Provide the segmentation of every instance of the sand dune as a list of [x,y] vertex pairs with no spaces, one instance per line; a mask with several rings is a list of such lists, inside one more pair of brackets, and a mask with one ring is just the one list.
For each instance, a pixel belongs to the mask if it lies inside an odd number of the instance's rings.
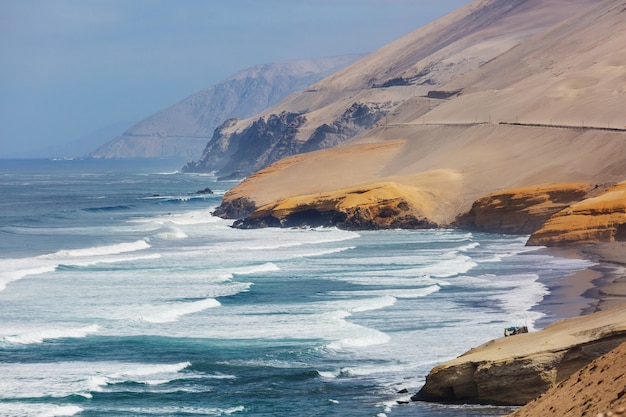
[[[252,176],[225,196],[225,205],[234,198],[245,196],[259,206],[292,197],[327,192],[386,181],[391,181],[425,190],[456,189],[457,193],[446,193],[426,211],[438,214],[432,221],[444,226],[470,208],[474,200],[487,194],[509,188],[573,182],[588,182],[593,184],[616,183],[626,178],[626,129],[614,129],[624,124],[623,104],[626,100],[622,57],[626,57],[626,1],[602,1],[574,18],[560,23],[563,14],[549,15],[564,5],[555,0],[547,2],[526,2],[518,8],[507,9],[497,1],[476,2],[416,32],[318,84],[318,88],[328,90],[343,85],[343,76],[362,87],[362,71],[373,76],[379,58],[392,56],[393,49],[401,58],[411,52],[399,52],[423,35],[432,35],[451,22],[467,24],[492,43],[493,37],[520,36],[516,29],[503,33],[502,22],[488,25],[472,13],[502,13],[502,20],[534,32],[534,36],[472,71],[445,84],[442,89],[462,91],[460,95],[445,99],[414,98],[399,106],[374,128],[357,138],[348,146],[288,158]],[[448,169],[459,173],[454,183],[420,183],[417,174]],[[527,20],[544,14],[552,17],[553,27],[540,31]],[[408,74],[409,69],[399,64],[403,69],[393,75]],[[578,2],[578,6],[585,9],[590,2]],[[395,68],[395,61],[389,60],[386,67]],[[442,48],[449,48],[456,43],[451,40]],[[359,70],[361,64],[365,69],[355,75],[349,72]],[[431,56],[436,53],[425,46]]]

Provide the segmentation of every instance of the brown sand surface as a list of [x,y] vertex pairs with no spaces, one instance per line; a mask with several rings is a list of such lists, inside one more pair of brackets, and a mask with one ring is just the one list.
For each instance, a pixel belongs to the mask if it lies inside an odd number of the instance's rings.
[[[412,32],[372,53],[348,67],[330,76],[299,94],[295,94],[263,112],[261,116],[284,112],[305,112],[307,120],[301,128],[297,140],[306,140],[317,126],[336,119],[354,103],[401,103],[414,97],[425,96],[429,91],[470,72],[536,34],[596,5],[596,0],[526,0],[520,5],[507,2],[488,0],[476,0],[435,21]],[[257,119],[259,115],[240,121],[231,127],[229,131],[240,131]],[[412,80],[409,85],[397,85],[386,88],[371,88],[395,80]],[[424,112],[418,112],[418,117]]]
[[566,380],[549,390],[542,396],[513,413],[508,417],[544,417],[549,416],[564,417],[569,416],[576,417],[580,416],[593,417],[626,416],[626,342],[612,351],[592,362],[581,370],[573,374]]
[[[535,128],[504,125],[480,124],[476,125],[449,125],[445,126],[415,125],[382,126],[352,145],[286,158],[253,175],[227,193],[224,200],[245,196],[255,201],[258,207],[287,198],[326,192],[381,182],[391,181],[443,194],[438,207],[431,207],[431,212],[437,213],[437,223],[444,225],[449,224],[458,215],[468,211],[475,200],[489,193],[518,187],[577,182],[606,183],[622,181],[626,166],[626,132],[602,132],[590,130]],[[447,171],[451,175],[438,175],[439,184],[426,174]],[[421,182],[425,178],[429,178],[428,184]]]
[[601,265],[596,269],[604,271],[604,278],[598,282],[598,287],[593,296],[599,299],[597,306],[597,310],[606,310],[622,304],[626,303],[626,242],[613,242],[611,243],[601,243],[587,246],[583,249],[583,253],[592,258],[601,262]]

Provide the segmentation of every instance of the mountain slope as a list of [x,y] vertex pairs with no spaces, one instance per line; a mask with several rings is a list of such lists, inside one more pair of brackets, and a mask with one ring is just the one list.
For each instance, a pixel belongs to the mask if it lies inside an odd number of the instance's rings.
[[[314,85],[301,93],[288,97],[275,106],[252,118],[225,125],[212,138],[199,161],[187,168],[196,171],[219,171],[226,174],[234,171],[253,172],[276,160],[266,156],[272,154],[278,157],[341,145],[384,119],[403,103],[409,103],[413,111],[412,119],[429,112],[432,102],[427,96],[442,97],[440,90],[444,84],[472,71],[528,38],[594,4],[593,0],[552,0],[548,2],[536,0],[480,0],[472,3],[386,46]],[[270,125],[277,118],[296,120],[294,125],[274,124],[276,131]],[[257,143],[256,138],[263,135],[272,139]],[[244,156],[238,150],[243,147],[249,148]],[[442,96],[454,96],[453,91]],[[274,148],[283,150],[274,153]]]
[[240,72],[219,83],[201,91],[141,121],[125,131],[122,135],[103,145],[90,154],[95,158],[123,158],[182,157],[189,158],[198,157],[217,126],[226,120],[235,117],[248,117],[265,109],[291,93],[301,90],[358,59],[359,55],[348,55],[335,57],[258,65]]
[[[597,192],[626,178],[626,129],[575,124],[558,126],[543,122],[550,117],[562,124],[568,121],[555,116],[584,112],[587,120],[601,120],[607,114],[617,114],[622,110],[626,97],[622,80],[626,63],[626,22],[623,18],[626,0],[606,0],[579,8],[580,14],[538,33],[480,67],[443,85],[439,97],[427,99],[434,102],[424,110],[418,106],[420,99],[416,98],[398,106],[377,126],[344,147],[290,157],[253,175],[225,196],[221,212],[226,214],[234,201],[246,201],[247,215],[254,206],[260,209],[253,217],[259,223],[258,213],[262,213],[269,225],[275,217],[285,225],[299,211],[328,218],[330,213],[321,213],[321,208],[328,209],[330,198],[334,201],[332,211],[345,206],[336,196],[339,189],[351,194],[356,186],[364,197],[369,189],[377,189],[383,181],[412,187],[412,193],[431,196],[425,206],[410,205],[407,198],[401,204],[405,209],[395,210],[408,219],[407,228],[416,223],[411,218],[444,226],[452,224],[458,215],[468,212],[475,200],[488,194],[519,187],[535,187],[548,184],[587,183]],[[553,0],[546,2],[522,2],[515,19],[523,21],[561,2]],[[598,78],[598,82],[585,84],[585,88],[558,88],[585,77]],[[375,217],[377,199],[355,202]],[[300,198],[288,214],[279,209],[290,205],[288,199]],[[490,112],[491,118],[475,120],[475,113]],[[525,114],[524,120],[510,122],[510,115]],[[381,217],[373,223],[399,225]],[[444,98],[443,92],[453,90],[461,93]],[[552,98],[554,91],[565,92],[564,97]],[[542,65],[556,59],[553,65]],[[526,118],[532,112],[537,116]]]

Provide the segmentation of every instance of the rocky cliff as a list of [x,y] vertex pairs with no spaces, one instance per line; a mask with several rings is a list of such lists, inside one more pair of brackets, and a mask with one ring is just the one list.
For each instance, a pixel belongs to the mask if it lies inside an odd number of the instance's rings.
[[470,211],[458,217],[455,222],[456,227],[472,230],[495,233],[516,234],[530,234],[540,229],[551,216],[575,203],[582,201],[592,188],[591,184],[584,183],[576,184],[557,184],[508,190],[494,193],[478,199],[474,202]]
[[216,130],[214,135],[208,143],[200,159],[196,162],[190,162],[183,167],[183,172],[206,172],[215,171],[223,175],[238,173],[240,177],[248,175],[272,163],[290,155],[338,146],[354,136],[370,127],[377,122],[385,115],[388,108],[382,105],[374,104],[355,103],[332,123],[319,126],[305,143],[297,139],[301,128],[307,121],[306,114],[285,112],[259,118],[240,131],[232,133],[226,132],[237,120],[230,120]]
[[414,400],[460,402],[473,402],[512,405],[522,405],[536,398],[553,386],[561,382],[593,360],[605,354],[615,348],[626,340],[626,305],[611,310],[559,321],[539,331],[493,340],[431,370],[424,386],[413,398]]
[[217,127],[229,119],[249,117],[269,107],[290,94],[301,90],[353,62],[361,56],[349,55],[327,58],[258,65],[240,72],[217,84],[203,90],[137,123],[118,137],[103,145],[90,154],[95,158],[138,158],[171,157],[198,158]]
[[412,229],[434,228],[436,225],[423,216],[424,200],[429,199],[429,195],[417,189],[396,183],[380,183],[367,186],[316,195],[298,197],[261,207],[244,220],[236,223],[234,227],[245,228],[255,228],[262,227],[337,226],[344,229],[359,230],[393,229],[397,228]]
[[622,182],[593,197],[572,204],[561,210],[553,216],[538,230],[533,233],[528,241],[528,245],[561,246],[574,243],[579,244],[605,242],[626,241],[626,182]]
[[[533,233],[556,214],[598,194],[606,185],[617,184],[626,178],[626,128],[618,113],[626,96],[626,34],[623,17],[626,4],[623,0],[569,3],[567,8],[559,0],[512,3],[498,0],[478,1],[408,36],[309,88],[306,92],[279,103],[269,114],[279,108],[301,108],[303,120],[291,137],[303,145],[317,132],[327,132],[329,137],[341,130],[335,122],[315,125],[328,115],[360,96],[390,103],[384,117],[368,130],[338,147],[293,156],[262,169],[225,195],[220,213],[235,212],[228,209],[232,201],[247,201],[245,216],[259,209],[274,219],[256,224],[285,225],[300,212],[327,208],[327,201],[318,199],[316,194],[350,193],[356,188],[374,190],[382,183],[397,184],[430,196],[411,208],[414,218],[437,227],[460,227],[503,233]],[[436,79],[450,78],[448,82],[436,88],[415,75],[423,73],[407,63],[419,55],[421,69],[431,71],[430,59],[441,59],[444,51],[455,57]],[[608,234],[605,229],[586,227],[601,240],[622,239],[621,216],[615,215]],[[464,73],[453,73],[465,56],[471,63],[474,52],[488,50],[496,56],[478,67],[464,66]],[[375,215],[369,219],[373,228],[402,224],[404,212],[386,211],[395,220]],[[248,128],[236,121],[224,132],[234,138]],[[451,33],[453,23],[475,31],[463,38]],[[511,27],[527,27],[530,38],[512,35]],[[619,203],[602,208],[620,213]],[[330,219],[352,216],[348,209]],[[285,207],[287,201],[292,213],[270,207]],[[497,43],[498,48],[489,48],[484,39]],[[431,175],[445,170],[454,176]],[[412,43],[420,36],[427,37],[418,45]],[[337,116],[362,113],[341,111]],[[549,244],[532,238],[531,244]],[[371,102],[359,101],[372,110]],[[470,49],[458,51],[460,45]]]

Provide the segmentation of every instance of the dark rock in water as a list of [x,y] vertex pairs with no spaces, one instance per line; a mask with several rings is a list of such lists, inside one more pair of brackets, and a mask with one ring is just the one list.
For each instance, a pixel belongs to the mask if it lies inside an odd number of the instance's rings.
[[207,188],[200,190],[196,191],[196,193],[194,194],[203,195],[214,194],[214,193],[211,189],[207,187]]
[[257,208],[254,202],[244,197],[240,197],[233,200],[227,203],[222,202],[222,203],[213,213],[213,215],[224,219],[240,219],[248,216]]
[[407,394],[410,392],[406,389],[403,389],[397,392],[399,394]]

